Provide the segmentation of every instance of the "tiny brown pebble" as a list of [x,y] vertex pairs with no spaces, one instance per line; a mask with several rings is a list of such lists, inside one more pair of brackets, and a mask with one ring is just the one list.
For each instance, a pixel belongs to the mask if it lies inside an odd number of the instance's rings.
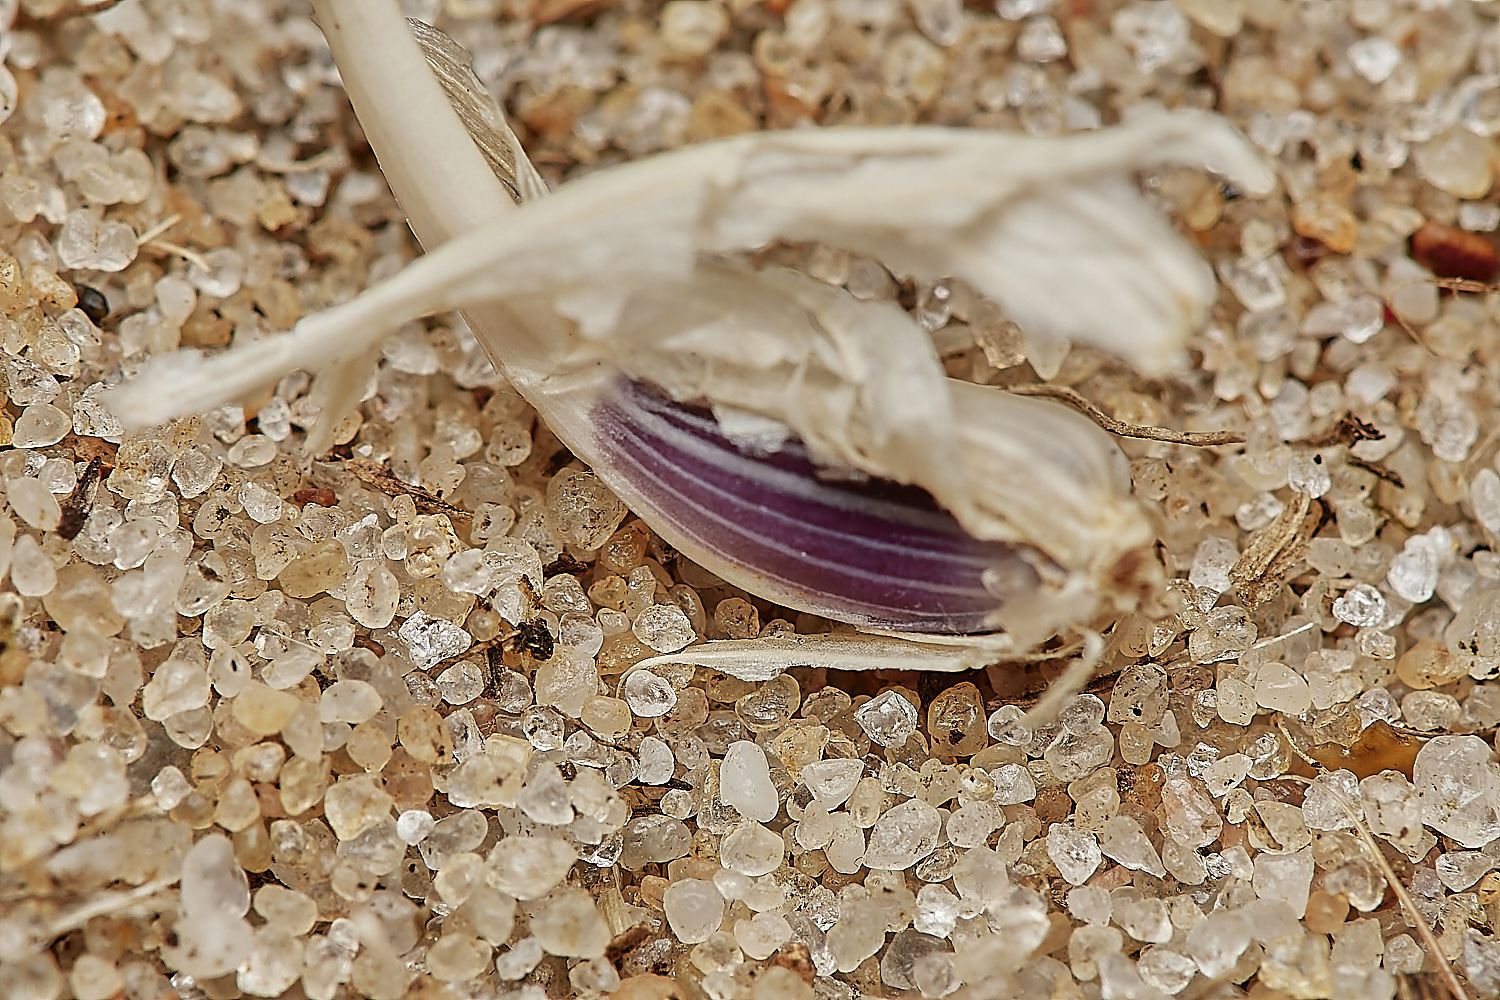
[[26,670],[30,662],[30,657],[23,648],[16,646],[10,646],[6,639],[6,646],[0,653],[0,688],[14,687],[20,684],[24,678]]
[[261,818],[267,821],[286,817],[286,813],[282,805],[280,790],[275,784],[267,783],[258,783],[253,786],[260,804]]
[[308,504],[315,504],[322,507],[331,508],[337,506],[337,497],[333,489],[323,488],[308,488],[296,491],[293,496],[293,502],[298,506],[304,506]]
[[495,732],[494,725],[498,712],[497,706],[492,702],[481,699],[470,703],[471,716],[482,735],[491,735]]
[[543,140],[555,144],[563,143],[571,136],[573,125],[579,115],[591,107],[596,99],[592,92],[577,86],[565,86],[555,90],[546,98],[531,98],[520,108],[520,116],[527,127],[539,133]]
[[710,90],[700,94],[694,102],[689,122],[689,134],[694,141],[706,141],[730,136],[753,130],[756,124],[756,118],[731,95],[723,92]]
[[1500,257],[1494,244],[1488,237],[1435,222],[1429,221],[1411,237],[1411,250],[1414,259],[1439,277],[1465,279],[1482,282],[1492,281],[1500,267]]
[[[128,102],[110,90],[106,88],[100,96],[105,108],[106,118],[103,132],[106,136],[128,130],[138,125],[139,121],[134,109]],[[94,8],[99,11],[105,8]]]
[[430,976],[423,976],[418,978],[404,994],[404,1000],[452,1000],[457,995],[449,984]]
[[1336,253],[1348,253],[1353,251],[1358,234],[1358,222],[1354,215],[1340,199],[1326,195],[1319,195],[1297,203],[1293,208],[1291,218],[1294,229],[1302,238],[1317,240]]
[[762,79],[763,87],[767,100],[767,118],[777,122],[790,124],[811,119],[817,110],[816,106],[806,103],[790,90],[782,78],[766,74]]
[[95,326],[102,324],[109,314],[109,304],[104,294],[92,287],[76,283],[74,287],[78,298],[78,307]]
[[1109,891],[1131,885],[1133,880],[1131,871],[1123,866],[1115,865],[1101,872],[1091,879],[1088,884],[1103,888]]
[[1073,927],[1071,922],[1064,912],[1055,911],[1048,915],[1049,929],[1041,944],[1036,949],[1037,954],[1048,955],[1067,945],[1072,935]]
[[355,647],[362,648],[370,651],[378,657],[384,656],[386,651],[383,645],[368,636],[361,635],[354,637],[353,644]]
[[799,941],[793,941],[784,945],[771,956],[767,963],[767,967],[784,967],[797,974],[810,985],[815,981],[815,971],[807,944]]
[[1039,819],[1044,827],[1056,822],[1063,822],[1071,811],[1072,803],[1063,786],[1054,786],[1039,790],[1033,805]]

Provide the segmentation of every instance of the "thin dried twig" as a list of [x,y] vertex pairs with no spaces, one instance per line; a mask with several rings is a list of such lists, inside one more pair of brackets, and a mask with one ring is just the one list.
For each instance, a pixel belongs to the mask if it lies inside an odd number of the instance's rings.
[[154,251],[178,256],[190,263],[196,265],[206,271],[212,272],[213,268],[201,254],[189,248],[158,239],[154,239],[139,245],[141,249]]
[[1041,663],[1062,659],[1077,653],[1083,649],[1083,642],[1074,642],[1057,648],[1027,652],[1008,653],[999,661],[998,665]]
[[1404,479],[1397,473],[1384,467],[1360,458],[1352,454],[1347,454],[1345,458],[1346,464],[1362,469],[1400,489],[1405,489]]
[[[1312,449],[1338,445],[1349,447],[1361,441],[1384,439],[1385,435],[1379,428],[1352,413],[1346,413],[1329,431],[1307,439],[1304,444]],[[1404,488],[1404,480],[1395,472],[1361,458],[1346,450],[1345,460],[1348,465],[1362,469],[1399,488]]]
[[1244,433],[1232,431],[1189,432],[1126,422],[1108,415],[1076,391],[1065,387],[1042,384],[1008,386],[1005,390],[1020,395],[1050,398],[1073,407],[1108,431],[1119,436],[1202,447],[1243,443],[1246,439]]
[[1411,324],[1394,309],[1389,299],[1384,299],[1383,304],[1386,311],[1417,345],[1431,352],[1424,338]]
[[[1373,835],[1353,805],[1337,788],[1328,787],[1327,791],[1348,816],[1363,846],[1379,869],[1432,958],[1455,1000],[1469,1000],[1469,995],[1442,950],[1439,942],[1423,914],[1386,859]],[[1278,719],[1277,725],[1292,752],[1321,774],[1329,773],[1322,764],[1302,751],[1286,729],[1282,720]],[[1309,778],[1287,774],[1284,778],[1309,784]]]
[[1489,450],[1500,440],[1500,425],[1488,431],[1483,439],[1476,445],[1471,447],[1468,455],[1463,464],[1466,475],[1471,471],[1487,463]]
[[434,676],[447,668],[460,662],[486,656],[491,649],[503,648],[511,636],[486,640],[471,647],[461,653],[450,656],[438,661],[424,670]]
[[[1126,663],[1116,660],[1109,665],[1096,669],[1084,683],[1075,689],[1074,694],[1089,693],[1100,694],[1107,700],[1111,686],[1126,667]],[[1052,687],[1052,682],[1039,681],[1027,685],[1021,695],[989,699],[986,704],[991,711],[1007,704],[1026,710],[1035,707]]]
[[1287,632],[1261,639],[1252,645],[1251,649],[1258,650],[1291,638],[1317,627],[1318,623],[1314,621],[1309,621]]
[[1425,918],[1383,854],[1368,827],[1342,794],[1333,789],[1328,789],[1352,821],[1360,839],[1394,893],[1436,964],[1455,1000],[1469,1000],[1467,992],[1441,949],[1439,942]]

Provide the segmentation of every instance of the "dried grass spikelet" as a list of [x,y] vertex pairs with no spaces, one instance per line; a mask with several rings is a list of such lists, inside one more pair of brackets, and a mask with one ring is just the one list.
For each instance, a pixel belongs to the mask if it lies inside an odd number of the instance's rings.
[[[816,241],[872,256],[898,273],[929,279],[958,276],[1001,304],[1029,332],[1099,345],[1152,374],[1173,366],[1216,293],[1212,270],[1141,197],[1129,173],[1167,162],[1201,165],[1254,193],[1270,189],[1274,175],[1225,120],[1198,112],[1155,113],[1123,127],[1051,139],[942,128],[812,130],[744,135],[599,171],[512,211],[509,192],[537,193],[532,181],[498,183],[429,73],[392,0],[320,0],[316,6],[365,131],[428,254],[346,304],[306,318],[290,333],[209,358],[186,351],[155,361],[140,379],[111,393],[110,405],[130,425],[150,424],[251,393],[296,367],[314,372],[324,415],[307,442],[314,454],[327,446],[336,420],[358,402],[384,336],[414,317],[460,309],[494,361],[560,438],[666,539],[726,579],[771,599],[838,618],[838,594],[823,602],[769,580],[744,558],[680,527],[681,515],[614,465],[597,426],[601,403],[619,399],[620,385],[648,381],[678,401],[707,403],[727,434],[751,443],[795,436],[820,465],[925,488],[975,539],[1011,544],[1024,553],[1039,579],[1028,593],[996,583],[1006,600],[986,626],[1007,628],[1023,644],[1134,601],[1145,578],[1152,532],[1131,498],[1124,460],[1109,436],[1062,406],[947,379],[924,331],[894,304],[867,302],[797,273],[755,270],[724,256],[779,240]],[[526,162],[510,136],[513,164]]]

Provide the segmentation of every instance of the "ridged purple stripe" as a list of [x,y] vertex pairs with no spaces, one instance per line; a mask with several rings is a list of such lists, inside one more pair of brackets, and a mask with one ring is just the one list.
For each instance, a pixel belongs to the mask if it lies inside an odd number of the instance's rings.
[[998,600],[982,584],[982,573],[992,565],[1029,575],[1030,569],[1009,544],[975,540],[922,489],[884,480],[851,481],[822,478],[802,443],[790,440],[774,453],[758,455],[741,450],[724,435],[708,409],[680,404],[643,383],[624,383],[597,405],[594,422],[602,449],[651,504],[672,515],[675,528],[699,544],[737,562],[812,606],[846,608],[840,618],[858,624],[901,630],[959,633],[982,631]]

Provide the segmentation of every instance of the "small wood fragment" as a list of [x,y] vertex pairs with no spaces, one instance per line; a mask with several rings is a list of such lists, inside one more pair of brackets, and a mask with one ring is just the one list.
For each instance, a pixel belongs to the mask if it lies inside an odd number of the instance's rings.
[[1322,434],[1306,439],[1305,444],[1313,448],[1319,448],[1335,445],[1351,445],[1360,441],[1373,440],[1383,440],[1385,436],[1379,428],[1354,414],[1346,412],[1334,426]]
[[1285,583],[1295,565],[1304,558],[1309,543],[1323,517],[1322,504],[1317,511],[1311,511],[1311,500],[1306,494],[1299,494],[1297,503],[1286,508],[1272,524],[1252,535],[1249,543],[1229,574],[1245,607],[1252,610],[1274,597]]
[[61,515],[56,531],[59,536],[71,542],[80,533],[93,506],[98,484],[101,479],[101,457],[97,454],[90,458],[83,472],[78,478],[73,491],[60,503]]
[[1429,957],[1438,967],[1438,972],[1455,1000],[1469,1000],[1469,995],[1445,954],[1438,939],[1408,890],[1397,876],[1359,812],[1340,794],[1335,791],[1333,797],[1340,805],[1353,823],[1358,837],[1397,898],[1410,926],[1414,928],[1426,947]]

